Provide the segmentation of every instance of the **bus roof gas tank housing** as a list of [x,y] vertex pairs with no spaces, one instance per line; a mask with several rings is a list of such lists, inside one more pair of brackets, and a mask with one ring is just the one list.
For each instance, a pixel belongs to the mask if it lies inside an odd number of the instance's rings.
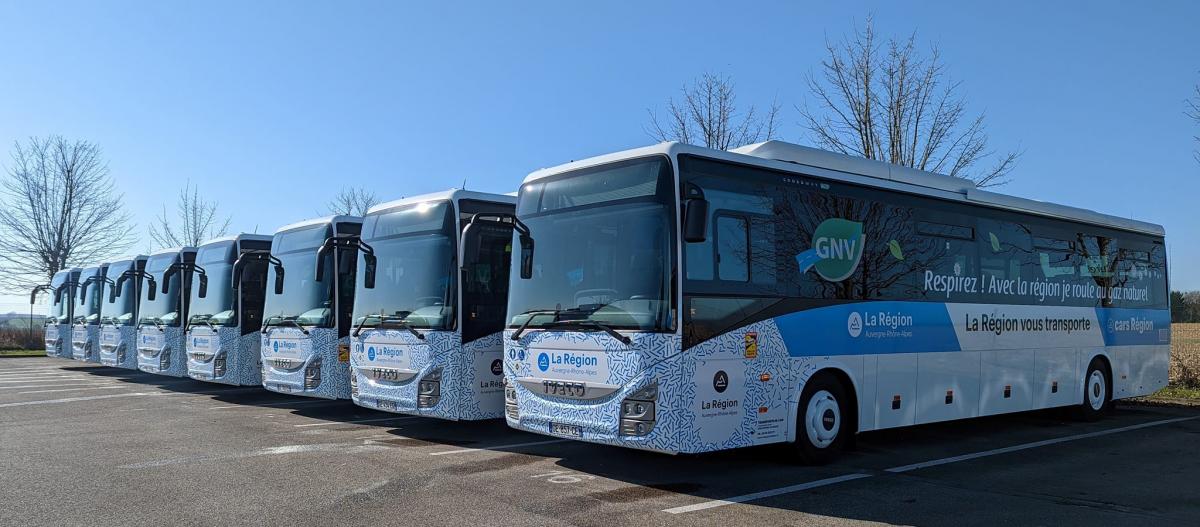
[[1166,232],[1160,225],[1101,213],[1086,209],[1018,197],[979,189],[971,180],[818,149],[780,141],[773,140],[732,149],[732,153],[796,164],[816,169],[834,171],[849,175],[868,177],[883,182],[896,183],[912,189],[925,189],[954,194],[962,200],[995,207],[1056,218],[1081,221],[1119,229],[1161,236]]

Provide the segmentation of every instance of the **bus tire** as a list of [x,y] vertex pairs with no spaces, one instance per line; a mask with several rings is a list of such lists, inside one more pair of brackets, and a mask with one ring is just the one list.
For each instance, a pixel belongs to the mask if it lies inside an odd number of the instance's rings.
[[801,395],[798,412],[796,440],[794,446],[800,461],[806,464],[816,465],[825,464],[836,458],[846,446],[852,427],[848,422],[847,399],[844,385],[831,375],[819,373],[807,382]]
[[1091,422],[1101,419],[1111,404],[1112,391],[1109,370],[1105,361],[1101,357],[1096,357],[1090,362],[1083,380],[1084,384],[1084,395],[1083,400],[1076,412],[1076,416],[1081,420]]

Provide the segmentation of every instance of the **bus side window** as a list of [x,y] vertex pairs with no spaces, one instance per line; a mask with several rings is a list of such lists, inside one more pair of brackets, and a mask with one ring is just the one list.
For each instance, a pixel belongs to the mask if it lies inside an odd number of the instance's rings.
[[963,224],[963,219],[950,215],[945,216],[925,211],[925,220],[917,221],[916,232],[918,241],[918,252],[926,262],[920,288],[926,300],[945,302],[976,302],[983,285],[979,283],[978,256],[975,228]]
[[736,216],[723,213],[716,216],[715,232],[716,252],[716,262],[719,279],[725,281],[748,282],[749,278],[750,256],[749,249],[749,221],[743,216]]
[[980,219],[978,235],[981,277],[984,281],[983,288],[985,301],[993,303],[1020,303],[1024,300],[1018,296],[1016,284],[1024,272],[1035,267],[1037,263],[1033,255],[1031,232],[1027,226],[1013,222],[988,219]]

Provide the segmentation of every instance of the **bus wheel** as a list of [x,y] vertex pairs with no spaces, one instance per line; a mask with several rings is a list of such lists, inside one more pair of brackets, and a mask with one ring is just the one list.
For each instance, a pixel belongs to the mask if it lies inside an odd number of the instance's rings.
[[1082,404],[1078,407],[1077,416],[1084,421],[1095,421],[1100,419],[1111,402],[1111,388],[1108,381],[1108,370],[1102,359],[1096,357],[1090,363],[1084,379],[1084,395]]
[[850,428],[846,422],[847,413],[844,405],[846,400],[844,388],[838,380],[829,375],[819,374],[805,385],[799,405],[797,435],[795,445],[798,455],[802,462],[809,464],[825,464],[837,457],[846,444]]

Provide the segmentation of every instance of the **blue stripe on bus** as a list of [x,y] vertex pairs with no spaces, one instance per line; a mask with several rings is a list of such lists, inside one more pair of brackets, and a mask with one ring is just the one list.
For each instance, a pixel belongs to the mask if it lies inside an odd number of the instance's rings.
[[[775,321],[791,356],[844,355],[960,351],[959,343],[945,305],[941,303],[881,301],[877,302],[836,305],[801,311],[777,317]],[[856,319],[859,326],[856,330],[851,327]]]
[[1170,331],[1170,310],[1115,308],[1097,308],[1096,313],[1104,338],[1105,346],[1148,345],[1168,344]]
[[[946,352],[963,350],[945,303],[881,301],[834,305],[801,311],[774,318],[790,356],[862,355],[898,353]],[[1095,315],[1103,341],[1077,344],[1083,346],[1165,345],[1169,343],[1170,315],[1166,309],[1095,308]],[[1045,309],[1048,315],[1055,309],[1049,306],[1018,306],[1022,308]],[[1036,338],[1030,336],[1030,347],[1037,347]],[[1063,310],[1079,312],[1083,309],[1067,307]]]

